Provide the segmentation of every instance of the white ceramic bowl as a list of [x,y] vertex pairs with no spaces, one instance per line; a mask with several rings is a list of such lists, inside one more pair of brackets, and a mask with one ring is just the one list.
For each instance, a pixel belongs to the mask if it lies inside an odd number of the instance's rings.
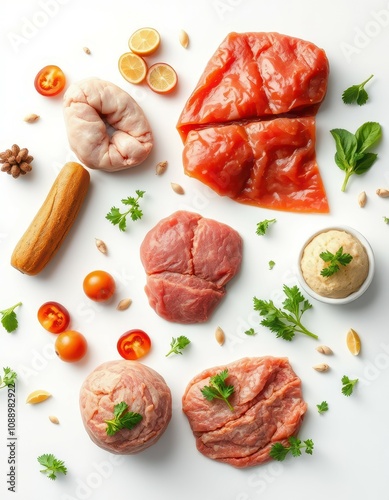
[[[348,226],[335,226],[331,227],[327,227],[320,230],[311,235],[304,243],[299,253],[297,265],[297,271],[299,283],[306,293],[316,300],[329,304],[341,305],[349,303],[362,296],[371,284],[375,270],[375,260],[373,251],[367,239],[358,231]],[[305,247],[314,237],[323,232],[326,232],[330,230],[342,230],[349,233],[359,240],[365,249],[366,250],[369,262],[369,270],[366,279],[358,290],[343,298],[331,298],[320,295],[313,290],[306,282],[302,274],[300,263]]]

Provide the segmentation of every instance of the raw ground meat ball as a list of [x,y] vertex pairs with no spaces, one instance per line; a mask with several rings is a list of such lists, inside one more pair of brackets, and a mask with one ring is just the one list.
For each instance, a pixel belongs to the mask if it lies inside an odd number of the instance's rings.
[[178,211],[161,221],[147,233],[141,245],[140,252],[141,260],[147,274],[145,290],[151,306],[160,316],[169,321],[180,323],[198,323],[206,321],[226,293],[225,285],[236,275],[239,270],[242,258],[242,239],[236,231],[227,225],[191,212]]
[[[86,430],[94,443],[105,450],[118,454],[134,454],[142,451],[156,443],[166,429],[170,421],[172,413],[172,400],[170,390],[162,376],[152,369],[136,361],[118,360],[104,363],[96,368],[85,380],[80,390],[80,407],[82,419]],[[112,436],[107,435],[106,431],[107,427],[105,421],[113,418],[114,406],[122,402],[127,402],[128,410],[142,415],[142,420],[131,429],[122,429]]]
[[[197,449],[204,455],[212,459],[229,464],[238,468],[243,468],[261,464],[271,460],[269,453],[272,446],[276,441],[286,445],[289,437],[297,434],[308,406],[302,398],[301,382],[286,358],[277,358],[266,356],[245,358],[226,365],[207,369],[192,379],[186,389],[182,400],[183,408],[195,437]],[[208,402],[200,390],[209,383],[210,378],[226,369],[229,371],[225,384],[234,386],[234,392],[229,400],[234,409],[232,412],[224,401],[217,399]]]

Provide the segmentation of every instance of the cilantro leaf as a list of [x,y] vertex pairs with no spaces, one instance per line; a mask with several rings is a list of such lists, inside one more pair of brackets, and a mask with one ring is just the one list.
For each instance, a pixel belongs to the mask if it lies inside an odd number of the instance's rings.
[[276,222],[276,219],[266,219],[256,224],[258,225],[257,226],[256,233],[258,235],[265,235],[270,225]]
[[234,409],[228,400],[228,399],[234,392],[234,385],[226,385],[225,381],[228,376],[228,370],[226,369],[219,373],[210,377],[209,386],[204,386],[201,390],[202,394],[208,401],[212,401],[214,399],[220,399],[226,402],[226,403],[232,412]]
[[328,411],[329,407],[327,402],[326,401],[322,401],[321,403],[316,405],[316,406],[318,410],[319,414],[323,414],[324,412]]
[[173,337],[171,342],[170,345],[171,349],[169,351],[166,355],[166,357],[173,353],[182,355],[182,351],[186,346],[190,344],[191,341],[185,336],[180,336],[176,338]]
[[114,418],[109,420],[105,420],[105,423],[107,423],[106,433],[111,436],[115,434],[122,429],[131,429],[141,421],[143,417],[138,413],[128,411],[128,405],[124,402],[115,405],[113,413],[114,413]]
[[389,217],[383,216],[384,222],[387,224],[389,224]]
[[10,368],[8,367],[4,367],[6,368],[3,368],[4,373],[4,377],[0,377],[0,389],[6,387],[10,386],[14,384],[17,378],[17,373]]
[[283,288],[286,298],[282,304],[284,309],[276,307],[272,300],[266,301],[254,297],[254,310],[258,311],[263,318],[260,324],[269,328],[272,332],[276,333],[276,337],[280,337],[290,342],[294,337],[296,333],[301,333],[316,339],[319,337],[310,331],[301,324],[301,318],[304,312],[313,307],[304,297],[297,286],[289,287],[284,284]]
[[377,143],[382,136],[382,130],[380,124],[376,122],[366,122],[360,126],[354,134],[344,129],[333,129],[329,131],[335,140],[336,150],[334,159],[337,166],[345,172],[344,181],[340,190],[345,192],[350,177],[355,174],[360,175],[368,171],[377,159],[378,155],[367,151]]
[[49,479],[55,480],[57,476],[57,473],[61,473],[65,475],[67,474],[67,469],[63,461],[59,460],[52,454],[44,454],[37,458],[38,462],[45,468],[39,471],[46,474]]
[[350,379],[348,376],[344,375],[341,380],[342,382],[342,392],[345,396],[349,396],[353,393],[354,387],[357,383],[359,379]]
[[303,450],[308,454],[313,455],[314,442],[310,439],[303,441],[294,436],[288,437],[288,444],[286,446],[279,442],[274,443],[271,448],[269,453],[272,458],[279,461],[283,461],[290,452],[293,457],[297,457],[301,455]]
[[130,208],[122,213],[119,208],[113,206],[108,214],[107,212],[106,219],[108,220],[114,225],[118,225],[120,231],[125,231],[127,226],[127,216],[130,216],[133,221],[135,221],[142,218],[143,212],[140,208],[139,204],[139,200],[144,197],[145,191],[136,190],[137,197],[128,197],[121,200],[121,203],[126,206],[129,206]]
[[256,333],[254,329],[255,328],[250,328],[244,332],[245,334],[249,336],[253,336],[257,334]]
[[22,305],[22,304],[23,303],[19,302],[18,303],[11,307],[0,311],[1,317],[1,323],[8,333],[10,333],[16,330],[18,326],[18,321],[16,313],[14,310],[18,307]]
[[361,106],[367,102],[368,98],[368,94],[364,88],[367,82],[368,82],[372,79],[374,75],[372,75],[359,85],[353,85],[348,88],[344,91],[342,95],[342,99],[345,104],[349,104],[356,103]]
[[268,263],[270,271],[271,270],[272,270],[275,265],[275,262],[272,260],[271,259]]
[[323,268],[320,273],[324,277],[329,277],[339,271],[341,265],[345,266],[351,262],[353,258],[349,253],[343,253],[343,247],[341,246],[335,254],[332,253],[327,250],[319,254],[320,258],[326,263],[328,263],[328,266]]

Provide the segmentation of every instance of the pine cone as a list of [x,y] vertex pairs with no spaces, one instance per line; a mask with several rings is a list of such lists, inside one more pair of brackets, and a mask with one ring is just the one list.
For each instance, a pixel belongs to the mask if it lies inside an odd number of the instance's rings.
[[32,156],[28,154],[28,148],[21,148],[15,144],[10,148],[0,154],[0,163],[2,163],[1,171],[6,172],[16,178],[20,175],[24,175],[32,170],[32,166],[30,165],[33,160]]

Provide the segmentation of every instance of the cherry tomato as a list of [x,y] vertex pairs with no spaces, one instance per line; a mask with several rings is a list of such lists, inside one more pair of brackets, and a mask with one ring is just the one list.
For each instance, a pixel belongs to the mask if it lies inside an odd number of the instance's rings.
[[68,310],[62,305],[60,303],[51,301],[52,302],[47,302],[41,305],[37,313],[38,319],[43,328],[44,328],[50,332],[57,334],[65,331],[68,327],[70,320],[70,316]]
[[56,340],[55,345],[55,351],[61,360],[68,362],[74,362],[78,361],[84,357],[87,351],[87,342],[84,336],[80,333],[76,331],[70,330],[64,332],[59,334]]
[[136,360],[145,355],[150,351],[151,345],[151,341],[149,336],[143,331],[138,329],[134,329],[126,332],[120,337],[117,343],[117,348],[119,353],[124,359],[131,360]]
[[48,65],[41,69],[36,76],[34,82],[35,88],[41,95],[49,97],[56,96],[64,90],[66,83],[66,78],[62,70],[58,66],[52,65]]
[[86,295],[92,300],[97,302],[101,302],[106,301],[111,298],[115,291],[116,285],[113,277],[108,273],[104,271],[100,270],[96,270],[89,273],[85,278],[83,282],[83,289]]

